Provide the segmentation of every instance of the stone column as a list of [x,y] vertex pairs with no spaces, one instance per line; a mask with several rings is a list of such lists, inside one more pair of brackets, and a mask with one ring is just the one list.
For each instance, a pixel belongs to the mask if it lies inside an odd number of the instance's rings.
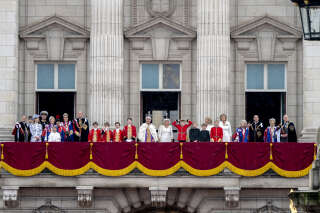
[[124,97],[123,92],[123,74],[124,64],[123,45],[124,41],[123,34],[123,0],[92,0],[91,3],[92,12],[90,46],[90,54],[89,89],[89,117],[92,122],[98,121],[101,126],[104,121],[108,121],[112,124],[117,121],[122,122],[123,118]]
[[319,74],[320,66],[320,41],[308,41],[304,40],[303,43],[303,130],[302,132],[303,136],[300,140],[304,142],[316,142],[317,138],[317,132],[320,125],[320,73]]
[[1,0],[0,3],[0,77],[0,140],[13,140],[7,135],[10,135],[9,130],[13,128],[14,123],[17,121],[18,99],[18,47],[19,43],[18,38],[19,22],[18,24],[19,6],[19,0]]
[[228,91],[229,87],[228,76],[229,71],[230,39],[229,7],[230,1],[231,0],[198,0],[198,22],[197,63],[197,118],[198,122],[203,122],[205,117],[209,116],[213,119],[217,117],[219,114],[224,113],[228,114]]

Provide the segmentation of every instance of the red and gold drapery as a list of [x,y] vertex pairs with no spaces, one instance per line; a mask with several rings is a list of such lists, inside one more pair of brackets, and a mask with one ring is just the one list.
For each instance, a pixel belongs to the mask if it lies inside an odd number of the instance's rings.
[[312,163],[316,156],[317,148],[316,144],[310,143],[13,143],[10,142],[1,144],[1,156],[0,167],[12,174],[18,176],[32,176],[38,174],[46,168],[58,175],[65,176],[75,176],[80,175],[92,169],[102,175],[109,176],[121,176],[129,173],[136,168],[145,174],[151,176],[167,176],[172,174],[181,168],[196,176],[210,176],[218,174],[226,168],[239,175],[251,177],[261,175],[271,169],[278,174],[284,177],[301,177],[307,175],[312,167]]

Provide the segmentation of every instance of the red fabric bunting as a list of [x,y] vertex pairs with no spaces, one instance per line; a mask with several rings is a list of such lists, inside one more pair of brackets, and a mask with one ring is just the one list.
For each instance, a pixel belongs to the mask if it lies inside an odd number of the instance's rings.
[[[42,143],[2,143],[1,148],[1,167],[18,176],[28,176],[38,174],[42,169],[47,167],[55,172],[56,174],[70,176],[82,174],[91,168],[102,174],[116,176],[124,175],[137,168],[146,174],[156,176],[163,176],[171,174],[178,170],[182,164],[180,162],[184,162],[183,167],[192,174],[202,176],[215,174],[212,170],[218,168],[217,173],[227,165],[235,173],[246,176],[253,176],[260,175],[270,168],[279,174],[286,177],[300,177],[308,174],[315,156],[317,147],[312,143],[272,143],[250,143],[202,143],[182,143],[182,146],[178,143],[90,143],[59,143]],[[132,164],[136,162],[141,164]],[[33,170],[28,172],[24,170]],[[205,173],[201,171],[210,171]]]
[[268,143],[245,143],[247,144],[239,143],[228,143],[228,161],[233,165],[238,168],[246,170],[255,170],[260,168],[266,165],[270,160],[270,144]]
[[86,165],[89,161],[90,148],[89,143],[77,143],[72,142],[68,143],[47,143],[49,144],[48,149],[48,161],[56,167],[60,169],[71,170],[78,169]]
[[45,160],[46,149],[45,144],[46,143],[6,143],[3,147],[3,153],[4,157],[3,161],[13,168],[21,170],[26,170],[33,169],[40,166]]
[[201,170],[207,170],[215,168],[221,165],[225,160],[225,144],[223,143],[206,143],[203,142],[199,143],[184,143],[183,146],[183,153],[182,151],[184,163],[185,162],[193,168]]
[[273,151],[273,162],[280,168],[284,170],[291,171],[297,171],[305,169],[305,168],[313,162],[314,158],[314,144],[310,143],[275,143],[277,144],[273,144],[272,153]]
[[135,152],[135,143],[106,143],[94,143],[93,148],[93,160],[91,160],[95,163],[100,167],[111,170],[118,170],[123,169],[127,167],[134,162]]
[[138,150],[138,162],[139,162],[144,166],[149,169],[154,170],[165,170],[170,168],[179,162],[180,158],[180,147],[179,143],[139,143]]

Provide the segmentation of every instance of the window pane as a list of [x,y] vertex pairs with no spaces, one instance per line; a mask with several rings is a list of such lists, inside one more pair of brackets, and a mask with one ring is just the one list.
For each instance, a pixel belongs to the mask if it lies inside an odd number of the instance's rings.
[[158,64],[142,64],[142,88],[145,89],[159,89],[159,68]]
[[248,64],[247,67],[247,89],[264,89],[264,65],[262,64]]
[[166,89],[180,89],[180,65],[178,64],[164,64],[163,67],[163,88]]
[[38,64],[37,67],[37,88],[40,89],[54,89],[54,65],[52,64]]
[[268,67],[268,89],[285,89],[285,65],[283,64],[269,64]]
[[58,69],[58,88],[61,89],[75,89],[75,64],[59,64]]

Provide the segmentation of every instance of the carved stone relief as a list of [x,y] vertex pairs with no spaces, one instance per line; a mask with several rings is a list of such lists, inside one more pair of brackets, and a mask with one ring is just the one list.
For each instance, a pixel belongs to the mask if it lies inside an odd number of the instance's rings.
[[169,17],[175,12],[176,8],[176,0],[145,0],[145,4],[146,10],[152,18],[153,17],[160,16]]

